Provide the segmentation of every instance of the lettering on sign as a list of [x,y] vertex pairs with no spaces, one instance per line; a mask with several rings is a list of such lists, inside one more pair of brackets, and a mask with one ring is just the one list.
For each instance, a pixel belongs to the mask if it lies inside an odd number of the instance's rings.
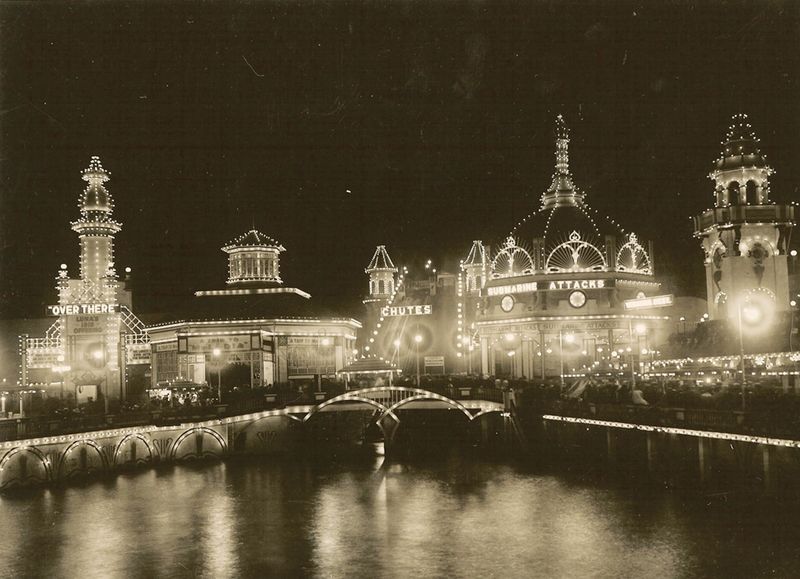
[[512,294],[531,293],[544,290],[573,290],[604,289],[612,286],[612,280],[598,279],[592,279],[588,280],[560,280],[542,283],[536,282],[530,282],[490,287],[486,288],[487,296],[496,296]]
[[529,293],[537,291],[537,282],[529,282],[527,283],[523,283],[500,286],[490,287],[487,288],[487,296],[493,296],[512,294]]
[[673,294],[664,295],[625,300],[624,302],[624,306],[626,310],[644,309],[666,307],[673,305],[674,299]]
[[60,350],[47,349],[29,348],[25,350],[26,358],[26,367],[30,369],[41,368],[51,368],[60,364],[63,364],[63,358],[59,362],[59,357],[63,355]]
[[563,331],[570,330],[580,331],[618,329],[627,328],[627,322],[615,320],[604,320],[600,321],[572,322],[551,322],[532,324],[538,331],[556,331],[561,330]]
[[425,305],[391,306],[386,306],[381,309],[381,315],[384,317],[394,317],[416,315],[428,315],[432,314],[432,305],[427,304]]
[[95,315],[117,313],[119,309],[118,305],[108,304],[68,304],[66,305],[48,305],[46,309],[48,315],[55,316],[88,315]]
[[93,334],[102,334],[105,329],[105,325],[106,318],[96,315],[77,315],[69,319],[67,326],[67,335]]
[[429,367],[444,366],[444,356],[424,356],[424,366]]

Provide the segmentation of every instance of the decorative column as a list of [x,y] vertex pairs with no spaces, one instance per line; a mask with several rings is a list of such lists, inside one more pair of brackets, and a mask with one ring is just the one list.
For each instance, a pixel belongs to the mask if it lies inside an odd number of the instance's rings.
[[521,353],[522,355],[522,373],[526,379],[531,379],[533,375],[532,352],[532,339],[525,337],[522,341]]
[[480,341],[481,349],[481,373],[484,375],[490,375],[489,368],[489,341],[487,337],[481,337]]

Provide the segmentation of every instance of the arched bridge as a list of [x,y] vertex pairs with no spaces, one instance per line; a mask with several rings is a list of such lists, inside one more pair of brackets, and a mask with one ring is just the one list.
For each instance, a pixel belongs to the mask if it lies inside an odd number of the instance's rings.
[[422,389],[398,386],[382,386],[349,391],[330,399],[324,401],[310,409],[303,417],[304,423],[317,413],[335,410],[361,410],[366,405],[376,408],[381,412],[379,420],[389,417],[399,420],[394,412],[405,405],[418,409],[429,408],[435,409],[446,407],[456,409],[464,413],[467,419],[472,420],[484,414],[492,412],[501,412],[505,409],[502,403],[477,399],[455,400],[443,395]]
[[382,432],[387,449],[392,442],[400,422],[397,411],[402,408],[420,410],[428,409],[435,410],[446,408],[462,413],[469,422],[489,413],[499,413],[504,411],[504,405],[499,402],[477,399],[456,400],[441,394],[418,388],[399,386],[381,386],[350,391],[324,401],[304,412],[302,420],[305,424],[316,415],[327,412],[355,410],[362,411],[366,408],[374,408],[376,415],[373,419]]
[[450,408],[471,422],[486,414],[505,411],[503,403],[476,398],[456,399],[423,389],[398,386],[385,386],[349,391],[314,405],[294,405],[277,409],[165,426],[151,424],[69,434],[48,435],[27,439],[0,442],[0,490],[13,486],[47,483],[87,474],[109,472],[130,466],[207,458],[222,458],[233,453],[266,453],[296,449],[300,439],[297,435],[314,417],[323,413],[374,410],[373,420],[382,431],[387,444],[391,444],[400,421],[397,410],[404,409],[430,410]]

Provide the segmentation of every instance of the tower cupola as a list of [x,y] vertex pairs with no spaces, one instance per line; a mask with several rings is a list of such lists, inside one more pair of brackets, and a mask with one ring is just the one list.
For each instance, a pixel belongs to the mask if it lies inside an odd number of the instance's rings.
[[388,254],[384,245],[378,245],[365,271],[369,276],[369,294],[371,299],[389,299],[394,292],[395,285],[394,274],[398,271]]
[[766,158],[760,150],[760,142],[753,131],[746,114],[738,114],[733,117],[722,145],[722,150],[709,177],[715,182],[715,207],[723,207],[734,205],[764,205],[770,203],[769,192],[769,178],[773,173],[773,169],[767,165]]
[[226,284],[245,285],[249,286],[261,284],[272,285],[279,285],[283,283],[280,277],[280,255],[285,249],[279,242],[255,229],[252,229],[223,246],[221,250],[227,253],[229,258],[229,276]]
[[471,248],[466,258],[461,265],[461,269],[465,272],[466,278],[466,289],[467,293],[474,293],[479,291],[485,283],[488,264],[484,246],[481,240],[474,240]]

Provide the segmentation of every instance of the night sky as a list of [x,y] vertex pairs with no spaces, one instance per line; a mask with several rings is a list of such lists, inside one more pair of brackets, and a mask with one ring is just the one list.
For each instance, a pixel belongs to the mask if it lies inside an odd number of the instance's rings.
[[44,304],[55,303],[54,275],[63,261],[78,275],[78,240],[69,228],[83,184],[79,173],[96,153],[112,176],[108,186],[116,201],[115,217],[125,225],[116,242],[117,269],[134,268],[136,310],[154,313],[176,307],[196,289],[223,288],[228,269],[220,246],[253,226],[281,241],[287,249],[281,264],[285,283],[308,290],[320,304],[354,315],[367,283],[363,272],[377,243],[385,243],[396,263],[457,263],[476,238],[494,244],[536,205],[553,172],[553,116],[563,112],[572,130],[571,169],[590,204],[656,244],[656,272],[670,280],[665,289],[684,295],[703,295],[702,256],[688,218],[712,204],[712,184],[707,178],[732,114],[747,111],[773,168],[772,195],[777,202],[797,201],[800,181],[800,3],[796,2],[430,2],[259,2],[235,3],[129,2],[0,2],[0,90],[2,117],[0,204],[0,316],[41,316]]

